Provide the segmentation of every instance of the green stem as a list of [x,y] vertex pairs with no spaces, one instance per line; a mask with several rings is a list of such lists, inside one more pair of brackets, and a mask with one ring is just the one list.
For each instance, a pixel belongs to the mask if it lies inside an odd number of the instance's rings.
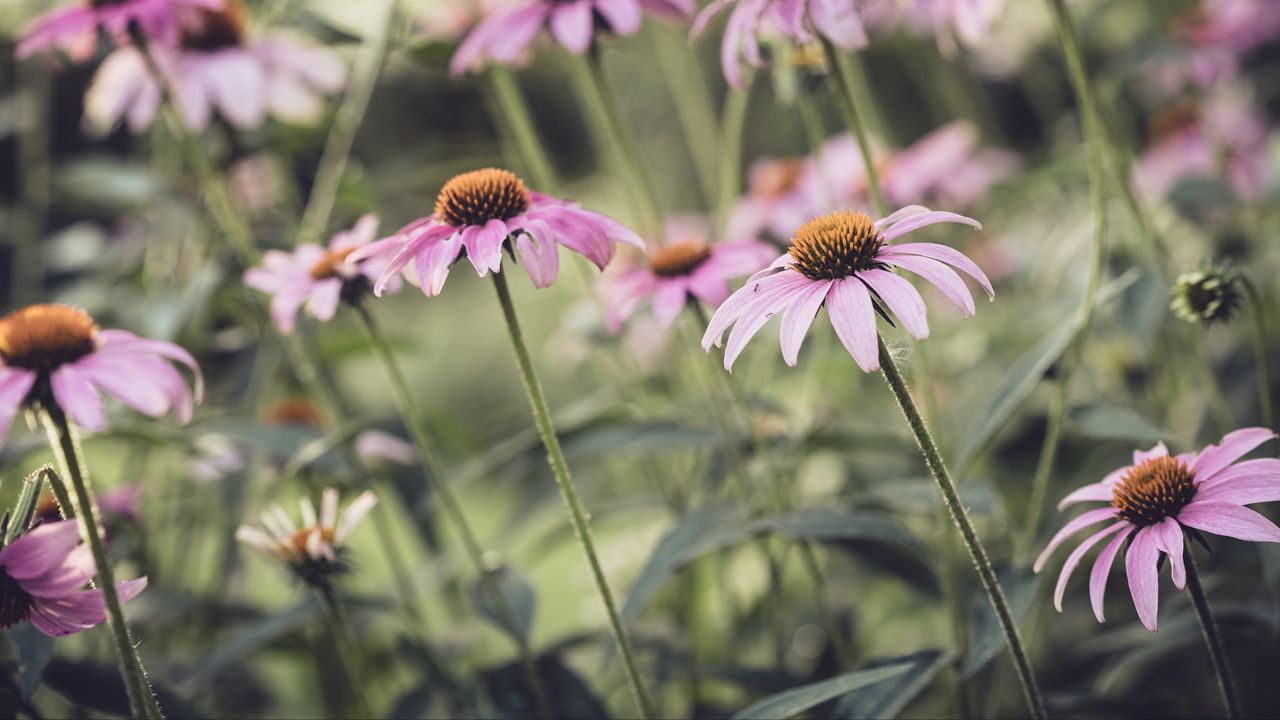
[[701,191],[708,204],[716,198],[717,170],[716,148],[719,131],[710,93],[697,55],[690,50],[683,32],[654,23],[649,29],[663,77],[672,95],[675,110]]
[[648,719],[655,717],[653,706],[642,684],[630,643],[615,600],[597,555],[586,511],[579,500],[571,478],[567,462],[555,430],[548,405],[524,339],[504,273],[496,272],[491,275],[507,327],[535,423],[548,457],[549,463],[568,512],[570,522],[587,558],[596,586],[606,610],[614,639],[618,646],[629,685],[642,717]]
[[548,717],[554,715],[550,697],[537,671],[534,657],[527,638],[519,631],[515,613],[495,573],[490,571],[484,558],[484,551],[458,499],[445,479],[443,468],[424,419],[413,402],[410,390],[390,345],[372,314],[364,304],[357,302],[352,304],[370,343],[382,364],[398,409],[413,438],[425,470],[425,479],[432,492],[439,500],[446,514],[461,538],[465,551],[502,621],[516,643],[521,663],[541,714]]
[[887,215],[887,205],[884,198],[873,156],[868,133],[856,99],[857,95],[853,87],[840,51],[827,38],[821,38],[829,72],[829,78],[835,86],[834,90],[840,98],[848,129],[852,132],[859,146],[867,175],[869,189],[875,210],[882,217]]
[[718,198],[716,203],[717,226],[723,231],[733,206],[741,190],[743,139],[746,118],[753,86],[754,74],[748,74],[744,79],[744,89],[739,91],[731,89],[725,99],[721,117],[720,136],[720,158],[718,174]]
[[1264,425],[1272,429],[1276,428],[1271,396],[1271,385],[1269,367],[1269,355],[1267,327],[1263,297],[1255,285],[1247,278],[1242,276],[1241,281],[1251,304],[1251,322],[1259,395],[1260,409]]
[[1046,718],[1045,706],[1028,656],[1012,612],[991,562],[965,509],[940,453],[917,408],[901,373],[881,338],[879,342],[879,357],[882,373],[908,423],[954,523],[960,532],[964,544],[969,553],[1007,642],[1030,716],[1036,719]]
[[335,114],[333,121],[296,237],[295,244],[316,242],[327,227],[356,136],[364,117],[387,54],[389,32],[396,5],[395,0],[381,0],[380,4],[366,3],[370,15],[375,18],[356,58],[346,92]]
[[[88,474],[80,458],[79,441],[64,412],[51,402],[41,413],[51,447],[63,477],[70,481],[74,494],[82,539],[90,548],[95,564],[95,585],[102,594],[121,672],[124,678],[132,716],[136,718],[160,719],[164,716],[155,697],[125,621],[118,595],[113,570],[102,539],[95,502],[90,492]],[[59,498],[66,495],[65,487]]]
[[1187,548],[1186,563],[1187,586],[1202,632],[1226,710],[1226,717],[1232,720],[1240,716],[1240,708],[1226,650],[1216,621],[1201,583],[1198,567],[1191,549]]
[[512,73],[508,68],[495,63],[488,70],[489,81],[501,115],[500,121],[507,125],[515,141],[523,163],[530,174],[530,178],[540,191],[552,193],[557,191],[559,183],[554,167],[541,141],[528,105]]
[[347,677],[348,683],[360,717],[369,718],[379,717],[373,713],[366,694],[364,685],[356,668],[359,657],[355,647],[354,638],[345,613],[333,587],[327,584],[314,588],[329,624],[330,633],[333,638],[338,661]]

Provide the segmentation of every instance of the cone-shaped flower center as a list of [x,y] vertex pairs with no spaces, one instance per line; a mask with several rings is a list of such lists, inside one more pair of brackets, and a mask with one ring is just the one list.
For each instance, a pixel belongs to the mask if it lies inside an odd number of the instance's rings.
[[0,357],[6,365],[37,371],[50,371],[66,363],[72,362],[94,351],[97,326],[89,315],[78,309],[63,305],[51,304],[39,304],[20,309],[0,318]]
[[354,246],[337,250],[326,250],[324,254],[310,269],[310,276],[316,280],[323,280],[344,277],[342,272],[346,259],[358,248]]
[[286,549],[301,558],[308,557],[307,548],[308,542],[314,531],[319,533],[321,542],[332,545],[336,535],[335,529],[322,527],[306,527],[295,532],[285,543]]
[[770,162],[760,168],[755,176],[755,190],[766,198],[771,199],[777,199],[789,193],[797,186],[805,168],[804,160],[800,158],[789,158]]
[[435,214],[438,219],[454,227],[481,226],[491,220],[508,220],[526,211],[530,203],[529,191],[521,179],[509,171],[495,168],[486,168],[457,175],[444,185],[436,199]]
[[282,399],[269,408],[266,414],[268,421],[275,425],[292,425],[305,427],[318,428],[323,425],[323,421],[316,407],[303,397],[291,397]]
[[8,628],[26,619],[34,603],[32,596],[23,589],[21,585],[7,574],[4,569],[0,567],[0,628]]
[[1173,457],[1163,456],[1150,459],[1131,468],[1114,488],[1111,502],[1120,518],[1139,525],[1148,525],[1160,522],[1166,517],[1174,516],[1194,498],[1196,491],[1193,474],[1185,463]]
[[871,218],[863,212],[839,211],[812,219],[799,228],[793,236],[789,250],[793,267],[807,277],[817,280],[847,277],[859,271],[877,267],[876,256],[884,243]]
[[219,10],[205,10],[200,12],[198,20],[183,29],[182,46],[189,50],[209,52],[242,45],[247,16],[245,6],[238,0],[224,0],[224,6]]
[[655,252],[650,258],[650,266],[653,273],[662,277],[676,277],[690,274],[710,256],[711,250],[706,244],[698,240],[686,240],[669,244]]
[[1192,102],[1182,101],[1173,105],[1156,115],[1150,125],[1150,134],[1152,139],[1156,141],[1166,139],[1187,128],[1195,126],[1200,120],[1200,112]]

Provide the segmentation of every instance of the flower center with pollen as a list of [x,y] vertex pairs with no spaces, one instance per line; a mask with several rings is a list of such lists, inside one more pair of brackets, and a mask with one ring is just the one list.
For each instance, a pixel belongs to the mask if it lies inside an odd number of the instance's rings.
[[211,52],[242,45],[245,31],[247,12],[240,0],[224,0],[223,8],[216,10],[201,10],[195,21],[189,23],[184,27],[181,42],[182,47],[188,50]]
[[753,190],[768,199],[776,200],[789,193],[798,185],[805,168],[805,161],[800,158],[788,158],[769,162],[757,169],[753,176]]
[[94,352],[97,326],[89,315],[78,309],[63,305],[51,304],[39,304],[20,309],[0,318],[0,357],[6,365],[36,371],[50,371]]
[[1194,498],[1197,490],[1192,472],[1184,462],[1172,457],[1163,456],[1150,459],[1131,468],[1114,488],[1111,503],[1120,518],[1138,525],[1149,525],[1157,523],[1168,517],[1174,516]]
[[27,619],[34,602],[33,597],[15,580],[8,575],[4,568],[0,568],[0,628],[8,628]]
[[312,279],[317,280],[324,280],[344,277],[344,270],[346,258],[358,248],[354,246],[346,248],[337,250],[326,250],[323,256],[313,264],[309,272]]
[[289,551],[302,558],[308,558],[307,544],[314,531],[318,531],[322,542],[331,545],[336,537],[336,530],[332,528],[316,527],[306,527],[295,532],[283,543]]
[[812,219],[799,228],[792,237],[789,251],[793,268],[813,280],[847,278],[858,271],[879,267],[876,257],[884,243],[871,218],[863,212],[839,211]]
[[711,251],[707,245],[697,240],[687,240],[673,243],[661,248],[652,255],[650,261],[650,267],[653,273],[661,277],[676,277],[690,274],[710,257]]
[[508,220],[526,211],[530,203],[529,191],[521,179],[509,171],[495,168],[486,168],[457,175],[445,184],[438,195],[435,206],[435,214],[438,219],[454,227],[482,226],[491,220]]

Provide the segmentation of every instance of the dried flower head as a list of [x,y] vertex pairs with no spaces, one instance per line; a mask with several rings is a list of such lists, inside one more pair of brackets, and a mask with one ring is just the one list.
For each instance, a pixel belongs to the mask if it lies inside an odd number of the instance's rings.
[[1207,324],[1229,322],[1243,302],[1243,295],[1239,286],[1239,276],[1227,268],[1211,267],[1206,269],[1185,273],[1177,279],[1173,288],[1170,307],[1178,317],[1188,322]]

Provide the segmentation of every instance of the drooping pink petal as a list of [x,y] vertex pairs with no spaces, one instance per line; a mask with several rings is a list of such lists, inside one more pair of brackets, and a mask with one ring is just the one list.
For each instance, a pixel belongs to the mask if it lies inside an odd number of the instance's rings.
[[724,362],[725,369],[731,371],[734,363],[750,339],[775,315],[799,299],[810,282],[806,283],[795,282],[780,286],[763,294],[750,304],[744,308],[730,335],[725,349]]
[[862,370],[866,372],[872,372],[879,369],[879,342],[876,327],[876,318],[869,293],[864,285],[855,277],[846,277],[833,282],[827,297],[828,314],[838,337]]
[[[1269,472],[1254,472],[1247,474],[1236,474],[1231,471],[1250,462],[1267,462],[1262,460],[1242,463],[1216,475],[1210,482],[1199,485],[1195,497],[1196,501],[1217,501],[1243,505],[1280,500],[1280,468]],[[1280,466],[1280,460],[1268,459],[1273,463]]]
[[797,272],[782,272],[749,282],[730,296],[716,311],[710,320],[701,342],[703,349],[708,351],[713,344],[718,345],[725,331],[742,316],[744,309],[758,298],[778,287],[807,284],[809,279]]
[[1104,603],[1105,591],[1110,571],[1116,555],[1135,528],[1132,524],[1125,523],[1123,528],[1104,548],[1095,561],[1090,574],[1090,593],[1091,605],[1098,622],[1105,622],[1104,615]]
[[0,366],[0,446],[4,443],[13,420],[21,409],[23,402],[29,393],[37,378],[37,373],[30,371]]
[[866,32],[861,19],[850,0],[809,0],[809,16],[817,30],[839,48],[846,51],[864,47],[868,44]]
[[789,251],[779,256],[765,267],[751,275],[748,279],[748,283],[755,281],[772,274],[778,269],[788,267],[793,263]]
[[559,43],[572,53],[580,55],[586,51],[591,43],[593,28],[593,14],[591,0],[570,0],[569,2],[553,4],[550,19],[550,26],[553,34]]
[[81,371],[76,368],[74,364],[64,364],[50,374],[50,383],[54,397],[59,406],[76,425],[91,431],[100,431],[106,427],[106,420],[101,399],[96,390]]
[[798,361],[798,353],[817,312],[826,298],[834,281],[828,280],[810,284],[787,310],[783,318],[780,331],[782,355],[788,366],[795,367]]
[[78,524],[74,521],[62,520],[44,524],[26,533],[0,550],[0,565],[10,577],[19,581],[39,577],[61,566],[67,556],[79,542]]
[[231,124],[242,130],[250,130],[260,127],[265,117],[266,107],[266,77],[261,63],[250,53],[238,50],[227,50],[217,53],[216,57],[202,63],[199,73],[213,103]]
[[1140,620],[1147,629],[1154,632],[1157,628],[1158,600],[1158,585],[1157,562],[1160,551],[1156,540],[1154,528],[1149,526],[1141,529],[1135,533],[1125,559],[1126,571],[1131,594]]
[[[162,416],[170,409],[170,403],[167,395],[159,386],[151,382],[138,382],[139,377],[149,377],[141,371],[145,369],[153,369],[153,365],[138,361],[133,357],[104,353],[94,353],[75,362],[76,369],[83,374],[86,380],[139,412],[154,417]],[[155,363],[169,367],[163,361],[150,357]],[[148,356],[138,355],[137,359],[148,360]]]
[[1180,590],[1185,588],[1186,578],[1184,559],[1184,538],[1182,528],[1175,519],[1170,517],[1165,517],[1160,523],[1152,526],[1157,544],[1160,550],[1169,556],[1171,564],[1171,577],[1174,584]]
[[458,235],[454,235],[444,240],[425,244],[417,252],[414,257],[414,263],[420,288],[425,295],[432,297],[439,295],[448,276],[451,266],[463,249],[462,241]]
[[1255,427],[1237,430],[1224,436],[1220,444],[1207,447],[1198,456],[1191,469],[1197,479],[1202,481],[1210,479],[1215,474],[1262,444],[1276,437],[1276,433],[1266,428]]
[[913,255],[926,257],[946,263],[955,267],[967,274],[980,284],[990,297],[994,298],[994,290],[989,279],[976,263],[959,251],[948,246],[934,243],[919,243],[914,242],[895,245],[885,248],[881,254],[890,257],[905,255]]
[[606,21],[613,33],[619,36],[626,36],[634,34],[640,29],[642,21],[642,12],[640,4],[637,0],[595,0],[594,5],[595,10]]
[[1068,537],[1085,528],[1116,516],[1114,508],[1108,507],[1089,510],[1065,524],[1051,540],[1034,563],[1033,568],[1035,572],[1040,572],[1043,568],[1049,557]]
[[463,231],[461,240],[466,249],[468,259],[482,278],[489,271],[497,271],[501,265],[503,244],[508,236],[507,226],[502,220],[494,219],[489,221],[482,227],[470,227]]
[[977,229],[981,229],[981,223],[969,217],[945,211],[931,211],[924,213],[914,214],[890,225],[886,225],[881,234],[882,239],[887,243],[915,230],[938,223],[953,223],[964,224]]
[[1162,441],[1146,451],[1138,450],[1134,450],[1133,455],[1133,465],[1139,465],[1148,460],[1160,457],[1168,457],[1168,450]]
[[307,307],[312,316],[321,322],[327,322],[333,319],[340,303],[343,284],[342,280],[334,278],[317,282],[310,292]]
[[1059,613],[1063,611],[1062,602],[1067,584],[1070,577],[1085,555],[1096,544],[1112,534],[1130,526],[1127,522],[1122,521],[1111,525],[1104,529],[1090,536],[1074,549],[1065,562],[1059,576],[1054,594],[1054,606]]
[[662,328],[670,328],[686,305],[688,294],[687,280],[683,278],[672,278],[659,280],[651,301],[654,318]]
[[961,308],[966,317],[973,315],[976,310],[972,296],[961,278],[948,266],[936,260],[919,256],[896,255],[885,262],[914,272],[935,286],[949,299]]
[[1197,498],[1181,510],[1177,517],[1177,521],[1186,526],[1215,534],[1247,541],[1262,542],[1280,542],[1280,529],[1264,516],[1246,507],[1218,500],[1201,501]]
[[[1205,480],[1197,480],[1197,487],[1201,492],[1218,485],[1255,477],[1263,477],[1273,479],[1280,479],[1280,459],[1274,458],[1261,458],[1234,463]],[[1194,462],[1194,457],[1189,464]]]
[[523,232],[516,236],[516,251],[522,265],[525,269],[535,287],[544,288],[553,284],[558,274],[558,245],[549,239],[544,240],[529,233]]
[[887,271],[876,269],[870,269],[857,272],[857,277],[863,280],[884,302],[913,337],[920,339],[926,339],[929,333],[924,301],[917,290],[906,279]]
[[1076,503],[1090,501],[1100,501],[1109,502],[1112,498],[1115,487],[1129,467],[1114,471],[1101,481],[1081,487],[1069,494],[1060,501],[1057,508],[1061,510]]
[[85,586],[94,575],[95,567],[90,547],[81,544],[66,554],[59,565],[49,571],[21,581],[22,590],[36,597],[57,597],[77,590]]

